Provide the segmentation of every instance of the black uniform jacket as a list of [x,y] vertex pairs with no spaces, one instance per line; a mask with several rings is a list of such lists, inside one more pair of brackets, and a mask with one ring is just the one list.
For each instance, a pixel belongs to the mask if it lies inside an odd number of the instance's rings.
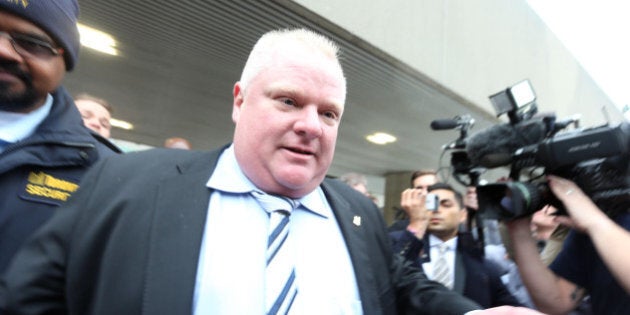
[[6,269],[16,251],[32,233],[50,218],[59,205],[64,204],[79,186],[79,181],[90,166],[102,157],[112,155],[120,151],[105,139],[93,135],[84,125],[81,117],[72,100],[62,87],[52,95],[54,100],[50,113],[31,136],[8,146],[0,154],[0,274]]

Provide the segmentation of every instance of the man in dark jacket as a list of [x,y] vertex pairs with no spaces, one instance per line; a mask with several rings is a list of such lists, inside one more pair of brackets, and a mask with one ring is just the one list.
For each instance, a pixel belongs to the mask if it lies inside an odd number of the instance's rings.
[[60,85],[66,71],[72,70],[76,63],[79,49],[79,37],[77,26],[78,5],[76,0],[49,0],[45,1],[0,1],[0,275],[4,271],[17,250],[31,234],[51,216],[56,208],[67,201],[77,188],[83,173],[99,158],[112,154],[116,149],[111,144],[98,142],[83,125],[79,112],[70,97]]
[[[430,279],[440,282],[450,289],[460,293],[478,303],[485,308],[503,305],[521,306],[515,297],[510,293],[502,282],[500,267],[484,257],[474,245],[472,237],[469,233],[459,233],[458,228],[466,219],[467,213],[464,206],[462,195],[449,185],[440,182],[428,187],[429,194],[423,194],[417,189],[407,189],[402,193],[401,204],[412,220],[406,230],[390,232],[394,249],[417,266],[421,266]],[[428,209],[424,200],[431,196],[436,197],[433,209]]]
[[[29,314],[356,314],[374,315],[417,314],[461,315],[480,308],[477,304],[427,279],[421,271],[392,253],[380,211],[372,201],[347,185],[325,177],[333,158],[338,129],[345,106],[346,81],[337,56],[338,47],[325,37],[306,29],[273,31],[263,35],[254,47],[246,64],[240,81],[233,86],[232,120],[235,124],[233,143],[225,148],[211,152],[180,150],[156,150],[106,158],[87,173],[78,192],[18,253],[0,285],[0,310],[12,315]],[[524,309],[504,307],[474,314],[536,314]]]

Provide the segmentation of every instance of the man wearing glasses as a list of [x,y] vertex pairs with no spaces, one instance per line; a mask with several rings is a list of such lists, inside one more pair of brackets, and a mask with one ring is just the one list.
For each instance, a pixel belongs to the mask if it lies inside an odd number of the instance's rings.
[[71,98],[60,85],[66,71],[72,70],[76,63],[79,49],[79,37],[77,26],[78,5],[76,0],[57,0],[35,1],[0,0],[0,274],[4,272],[14,254],[28,236],[50,217],[58,206],[64,203],[78,187],[79,180],[90,165],[100,158],[114,153],[91,136],[89,130],[83,126],[82,119]]

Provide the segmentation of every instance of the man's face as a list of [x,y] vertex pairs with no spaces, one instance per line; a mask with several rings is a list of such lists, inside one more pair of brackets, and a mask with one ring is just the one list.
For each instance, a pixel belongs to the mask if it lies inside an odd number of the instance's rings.
[[428,175],[423,175],[415,178],[413,181],[413,188],[420,189],[422,189],[424,194],[426,194],[428,190],[428,187],[437,183],[437,178],[435,175],[431,174],[426,174]]
[[[0,37],[0,110],[5,111],[27,113],[43,105],[47,94],[55,90],[60,84],[65,73],[65,64],[62,54],[41,58],[31,56],[25,57],[17,53],[9,40],[5,37]],[[0,31],[28,35],[50,43],[55,43],[43,30],[28,21],[0,10]]]
[[235,155],[246,176],[258,187],[266,192],[298,198],[314,190],[322,181],[332,161],[339,126],[344,107],[345,93],[345,81],[340,66],[333,60],[319,53],[302,48],[289,47],[273,56],[274,64],[270,65],[251,80],[246,91],[241,90],[240,81],[234,88],[233,120],[236,125],[234,137]]
[[352,188],[358,191],[367,196],[369,195],[368,189],[367,189],[366,185],[362,183],[357,183],[359,184],[352,185]]
[[111,116],[108,110],[102,105],[96,102],[89,100],[82,99],[80,100],[76,100],[75,103],[81,114],[85,126],[99,134],[105,138],[109,138],[111,130],[110,119],[111,121]]
[[444,241],[448,240],[457,235],[459,224],[465,222],[467,213],[462,206],[458,203],[454,192],[446,189],[435,189],[430,192],[439,196],[439,206],[437,210],[432,212],[427,230],[431,233]]

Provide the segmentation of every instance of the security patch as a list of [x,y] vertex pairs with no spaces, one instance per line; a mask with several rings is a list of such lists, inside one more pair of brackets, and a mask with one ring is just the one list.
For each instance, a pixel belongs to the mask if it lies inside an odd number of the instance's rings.
[[57,178],[50,174],[39,171],[41,172],[29,172],[23,193],[20,195],[25,199],[58,205],[66,201],[79,187],[79,185],[66,179]]

